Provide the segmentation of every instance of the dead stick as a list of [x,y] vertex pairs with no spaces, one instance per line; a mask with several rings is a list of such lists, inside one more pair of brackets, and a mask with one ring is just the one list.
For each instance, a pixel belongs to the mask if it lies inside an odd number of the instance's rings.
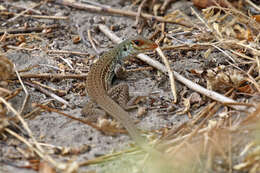
[[47,52],[45,53],[56,54],[69,54],[80,55],[89,56],[89,53],[80,52],[74,51],[60,50],[44,50],[42,50]]
[[[37,104],[36,105],[36,106],[41,108],[42,109],[52,112],[55,112],[69,118],[73,120],[75,120],[88,125],[100,131],[102,131],[104,130],[100,127],[99,127],[93,123],[85,119],[86,120],[83,120],[79,118],[74,117],[58,110],[53,108],[51,108],[45,105]],[[126,133],[126,130],[122,129],[112,130],[114,129],[105,129],[108,131],[114,133]]]
[[66,16],[53,16],[39,15],[23,15],[21,16],[35,18],[42,19],[46,19],[61,20],[67,20],[70,18]]
[[156,48],[157,53],[159,54],[162,59],[164,63],[169,76],[171,89],[172,91],[172,93],[174,97],[174,102],[172,103],[177,103],[177,94],[176,89],[174,76],[172,70],[170,66],[170,64],[168,60],[160,48],[159,46],[158,48]]
[[7,21],[2,24],[2,26],[5,26],[7,23],[15,20],[22,15],[26,13],[32,9],[33,9],[43,4],[45,2],[41,2],[39,3],[32,6],[32,7],[25,10],[18,14],[12,18],[7,20]]
[[[59,4],[63,5],[68,6],[79,9],[89,11],[101,13],[100,12],[115,14],[117,14],[125,16],[134,17],[138,16],[138,14],[137,12],[129,11],[118,9],[111,8],[105,7],[99,7],[92,5],[86,5],[86,4],[70,2],[65,0],[57,0],[53,2]],[[145,13],[141,13],[141,17],[146,18],[144,19],[155,20],[161,22],[176,24],[190,28],[194,27],[193,26],[186,23],[173,21],[174,20],[169,20],[162,18],[164,17],[155,16]]]
[[29,82],[25,81],[24,83],[30,86],[35,88],[46,95],[51,97],[55,99],[57,101],[70,107],[71,108],[75,107],[73,106],[75,105],[72,105],[62,98],[51,92],[50,92],[47,90],[39,86]]
[[39,27],[32,27],[26,28],[10,29],[0,31],[0,35],[4,34],[6,32],[10,34],[23,33],[38,32],[40,32],[45,29],[55,28],[60,27],[59,25],[56,24],[47,26]]
[[[174,71],[173,72],[175,79],[182,83],[186,86],[195,91],[201,93],[201,94],[206,96],[221,103],[226,103],[224,102],[233,103],[237,103],[236,101],[230,98],[220,94],[214,91],[210,90],[207,89],[201,86],[182,76],[178,73]],[[138,54],[138,56],[137,57],[148,64],[156,68],[164,73],[167,73],[167,71],[166,67],[157,61],[156,61],[152,59],[146,55],[142,54]],[[122,40],[118,37],[111,31],[109,29],[106,25],[99,24],[99,29],[115,43],[118,43],[122,41]],[[239,110],[246,110],[249,112],[253,112],[254,110],[254,108],[248,108],[248,106],[242,105],[233,105],[232,107]]]
[[140,20],[142,9],[147,0],[143,0],[141,4],[139,5],[137,14],[135,24],[137,26]]
[[164,12],[169,4],[175,0],[165,0],[163,4],[160,9],[162,13],[163,12]]
[[[79,75],[71,74],[66,75],[62,74],[51,74],[45,73],[47,74],[20,74],[21,78],[25,79],[26,78],[36,78],[51,79],[85,79],[87,75],[88,74],[77,74]],[[15,79],[17,78],[13,78],[11,79]]]
[[[20,16],[34,18],[43,19],[47,19],[62,20],[67,20],[70,18],[66,16],[53,16],[39,15],[35,15],[23,14]],[[7,12],[0,12],[0,15],[4,15],[11,16],[9,15],[15,16],[16,14],[17,13]]]

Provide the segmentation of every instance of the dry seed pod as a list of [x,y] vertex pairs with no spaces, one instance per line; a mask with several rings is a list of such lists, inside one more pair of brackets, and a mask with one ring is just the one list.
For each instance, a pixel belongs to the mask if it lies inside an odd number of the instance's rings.
[[12,62],[6,57],[2,55],[0,55],[0,81],[6,80],[10,78],[10,77],[14,75],[14,66]]
[[246,76],[239,71],[235,69],[229,69],[224,67],[226,66],[218,66],[220,67],[215,67],[217,68],[207,70],[207,88],[212,90],[219,91],[226,91],[230,88],[235,88],[235,89],[239,88],[241,84],[245,81],[246,81]]

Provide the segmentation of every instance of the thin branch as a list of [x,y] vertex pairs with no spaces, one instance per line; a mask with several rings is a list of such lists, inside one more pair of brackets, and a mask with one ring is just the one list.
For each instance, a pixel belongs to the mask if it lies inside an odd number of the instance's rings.
[[[189,80],[182,76],[178,73],[174,71],[173,72],[175,79],[179,81],[191,89],[200,93],[212,99],[222,103],[228,102],[231,103],[235,103],[237,102],[230,98],[220,94],[214,91],[209,90]],[[142,54],[139,54],[137,57],[148,64],[156,68],[164,73],[167,73],[167,71],[166,67],[157,61],[156,61],[152,59],[146,55]],[[122,40],[116,36],[116,35],[112,33],[107,26],[101,24],[100,23],[99,28],[106,36],[110,38],[113,42],[118,43]],[[233,108],[240,110],[246,110],[250,112],[254,111],[246,106],[240,105],[234,105]]]
[[135,24],[137,26],[140,20],[142,9],[147,0],[143,0],[141,4],[139,5],[137,14]]
[[1,25],[3,26],[7,25],[6,24],[15,20],[19,17],[23,15],[32,9],[33,9],[43,4],[44,3],[46,2],[44,1],[42,2],[41,2],[37,4],[36,4],[33,6],[25,10],[18,14],[14,17],[9,19],[5,22]]
[[[139,14],[137,13],[132,11],[128,11],[124,10],[111,8],[94,6],[95,5],[88,5],[80,3],[70,2],[66,0],[57,0],[53,2],[59,4],[63,5],[68,6],[79,9],[89,11],[100,13],[101,12],[115,14],[132,17],[135,17]],[[164,18],[159,16],[155,16],[145,13],[141,13],[141,16],[146,19],[159,21],[160,22],[170,23],[179,25],[184,26],[190,28],[194,27],[186,23],[180,21],[180,22],[175,21],[171,20],[164,19]]]
[[[45,19],[60,20],[67,20],[70,18],[66,16],[55,16],[39,15],[35,15],[25,14],[21,14],[21,16],[25,17],[34,18],[41,19]],[[4,13],[0,13],[2,15],[9,15],[7,16],[13,15],[17,15],[16,13],[8,12],[2,12]]]
[[15,29],[9,29],[0,31],[0,35],[4,34],[6,32],[9,34],[23,33],[38,32],[42,32],[44,29],[57,28],[61,26],[57,24],[53,24],[53,25],[46,26],[36,27],[21,28]]
[[97,6],[105,8],[110,8],[110,6],[109,5],[105,5],[95,2],[94,2],[90,0],[81,0],[85,3],[86,3]]
[[78,52],[74,51],[60,50],[43,50],[47,52],[45,53],[49,53],[52,54],[50,53],[56,54],[54,53],[59,54],[70,54],[79,55],[88,56],[89,54],[90,53]]
[[165,13],[164,12],[171,2],[172,4],[172,2],[176,0],[164,0],[164,2],[162,6],[160,7],[161,13]]
[[91,35],[91,31],[88,29],[87,33],[89,42],[90,42],[93,48],[97,54],[101,54],[100,53],[96,47],[96,46]]
[[174,97],[174,103],[177,103],[177,96],[175,82],[174,76],[172,71],[170,67],[169,61],[168,60],[165,56],[160,48],[158,47],[156,50],[158,53],[162,58],[168,72],[169,77],[170,81],[170,82],[172,93]]
[[[23,77],[23,79],[30,78],[28,79],[33,78],[49,79],[85,79],[87,75],[88,74],[66,74],[68,75],[64,74],[47,74],[49,73],[43,74],[35,74],[29,73],[31,74],[22,74],[20,75],[22,79]],[[15,79],[17,78],[13,78],[11,79]]]
[[121,134],[127,133],[127,131],[123,129],[107,129],[106,127],[105,131],[100,127],[96,125],[90,121],[89,121],[85,119],[83,120],[79,118],[75,117],[72,116],[58,110],[53,108],[51,108],[45,105],[37,104],[36,106],[41,108],[42,109],[46,110],[50,112],[54,112],[69,118],[73,120],[75,120],[92,127],[93,128],[94,128],[100,131],[105,133],[109,131],[109,132],[114,133],[123,133]]
[[37,85],[30,82],[28,82],[26,81],[25,83],[30,86],[35,88],[40,91],[46,95],[51,97],[55,99],[57,101],[68,106],[68,107],[73,108],[74,106],[62,98],[55,94],[45,89],[40,86]]
[[246,2],[256,9],[260,12],[260,7],[255,4],[251,1],[249,0],[245,0]]

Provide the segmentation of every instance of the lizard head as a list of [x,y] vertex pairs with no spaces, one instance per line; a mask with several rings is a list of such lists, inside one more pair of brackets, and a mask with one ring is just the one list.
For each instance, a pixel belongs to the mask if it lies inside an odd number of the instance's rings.
[[126,40],[121,43],[120,44],[120,49],[121,57],[124,58],[125,58],[137,55],[137,54],[146,52],[147,51],[156,49],[158,46],[157,44],[147,39],[140,37],[134,37],[136,38],[128,39]]

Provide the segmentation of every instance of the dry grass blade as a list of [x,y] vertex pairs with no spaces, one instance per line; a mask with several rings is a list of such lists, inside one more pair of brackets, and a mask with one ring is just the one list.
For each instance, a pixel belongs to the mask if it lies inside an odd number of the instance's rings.
[[169,61],[168,60],[165,56],[160,48],[157,48],[156,50],[158,53],[162,58],[168,72],[169,77],[170,81],[170,82],[172,93],[174,97],[174,103],[177,103],[177,96],[175,82],[174,76],[172,71],[170,67]]
[[33,135],[28,125],[19,113],[7,102],[1,97],[0,96],[0,101],[6,105],[8,109],[12,111],[16,116],[22,124],[24,128],[29,135],[32,140],[33,144],[32,144],[24,138],[11,130],[7,128],[4,130],[15,137],[27,145],[30,149],[30,150],[35,152],[43,159],[48,162],[49,162],[57,168],[66,172],[70,173],[76,170],[77,170],[78,166],[77,166],[76,162],[74,162],[70,164],[63,163],[55,161],[52,157],[47,154],[45,153],[47,153],[39,144]]
[[29,94],[25,86],[24,85],[24,84],[20,76],[20,75],[16,69],[16,66],[14,65],[15,72],[21,85],[22,85],[22,87],[25,93],[25,97],[21,108],[19,112],[21,114],[22,114],[29,98]]

